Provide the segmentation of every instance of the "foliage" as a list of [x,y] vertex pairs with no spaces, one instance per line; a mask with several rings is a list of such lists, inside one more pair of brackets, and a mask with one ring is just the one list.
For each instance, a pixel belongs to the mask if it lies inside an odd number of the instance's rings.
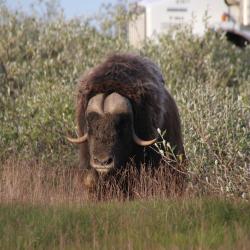
[[[2,1],[0,7],[0,158],[1,162],[13,157],[42,160],[52,165],[60,160],[66,165],[76,164],[76,149],[65,142],[65,135],[75,130],[74,121],[74,112],[75,84],[80,74],[99,63],[108,53],[132,51],[149,57],[161,67],[167,86],[175,98],[180,110],[186,151],[189,159],[189,170],[192,187],[200,192],[212,192],[245,197],[249,197],[250,135],[250,46],[242,50],[227,42],[223,34],[215,34],[209,30],[203,38],[192,36],[190,29],[177,31],[174,38],[167,34],[159,37],[158,41],[147,41],[139,51],[130,47],[126,38],[126,23],[130,17],[122,4],[102,10],[101,16],[90,19],[82,18],[66,20],[60,11],[56,12],[55,6],[51,9],[57,14],[53,15],[49,11],[44,17],[35,13],[29,16],[20,11],[15,13],[9,10]],[[96,23],[100,24],[97,29]]]
[[103,35],[90,25],[87,20],[73,20],[67,21],[60,16],[55,20],[40,19],[35,16],[24,16],[20,13],[15,14],[1,7],[1,25],[0,34],[1,38],[0,47],[0,78],[1,82],[0,89],[0,119],[1,123],[0,140],[1,157],[5,158],[17,151],[30,157],[36,156],[53,160],[70,150],[71,146],[66,146],[67,150],[62,150],[61,144],[65,144],[64,138],[68,130],[73,130],[74,86],[77,79],[83,71],[95,65],[109,51],[119,50],[124,47],[122,41]]

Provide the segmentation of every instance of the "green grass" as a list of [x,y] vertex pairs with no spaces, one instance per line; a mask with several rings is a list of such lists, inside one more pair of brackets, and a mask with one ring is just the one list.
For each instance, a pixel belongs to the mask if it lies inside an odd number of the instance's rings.
[[18,204],[0,204],[0,249],[7,249],[120,249],[224,249],[246,249],[250,242],[250,203],[210,199],[202,200],[201,199],[188,200],[144,201],[101,203],[97,204],[91,203],[79,206],[45,206]]

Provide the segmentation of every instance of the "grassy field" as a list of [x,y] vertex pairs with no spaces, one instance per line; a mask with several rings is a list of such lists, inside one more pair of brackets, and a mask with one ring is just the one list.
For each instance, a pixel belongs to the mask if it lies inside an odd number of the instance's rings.
[[250,202],[240,199],[227,199],[215,196],[198,198],[200,192],[192,190],[179,196],[169,193],[168,189],[175,188],[170,186],[165,190],[166,179],[163,174],[153,177],[146,173],[131,177],[134,184],[130,187],[136,195],[132,199],[122,195],[116,183],[100,183],[99,197],[94,193],[88,196],[83,188],[81,180],[81,174],[75,169],[68,169],[61,166],[52,168],[35,162],[31,165],[24,161],[10,161],[2,166],[0,174],[0,249],[248,249],[250,241]]
[[171,200],[137,201],[120,203],[116,202],[104,203],[91,203],[79,205],[67,205],[55,206],[23,204],[0,204],[0,249],[7,249],[129,249],[249,249],[250,241],[250,204],[238,201],[230,201],[211,199],[179,199]]

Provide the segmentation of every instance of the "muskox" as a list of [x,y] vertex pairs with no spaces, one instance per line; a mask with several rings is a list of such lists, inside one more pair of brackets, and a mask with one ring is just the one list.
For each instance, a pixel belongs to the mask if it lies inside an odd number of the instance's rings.
[[158,129],[165,131],[164,138],[171,146],[175,156],[181,155],[185,158],[179,114],[175,101],[165,87],[165,83],[162,75],[158,67],[152,61],[147,58],[136,55],[128,54],[115,54],[110,56],[100,64],[89,71],[80,78],[78,87],[76,111],[78,130],[79,128],[79,138],[74,139],[68,138],[72,143],[80,144],[80,167],[84,169],[94,169],[96,173],[107,174],[124,168],[131,159],[138,168],[143,163],[153,168],[158,166],[161,159],[161,156],[153,145],[156,141],[163,140],[159,136]]

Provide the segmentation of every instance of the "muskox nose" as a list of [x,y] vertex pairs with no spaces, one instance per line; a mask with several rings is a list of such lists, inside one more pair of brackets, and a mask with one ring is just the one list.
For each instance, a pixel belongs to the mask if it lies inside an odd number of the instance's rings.
[[95,164],[99,164],[103,166],[112,164],[113,162],[113,158],[111,157],[101,158],[103,159],[94,157],[94,160]]

